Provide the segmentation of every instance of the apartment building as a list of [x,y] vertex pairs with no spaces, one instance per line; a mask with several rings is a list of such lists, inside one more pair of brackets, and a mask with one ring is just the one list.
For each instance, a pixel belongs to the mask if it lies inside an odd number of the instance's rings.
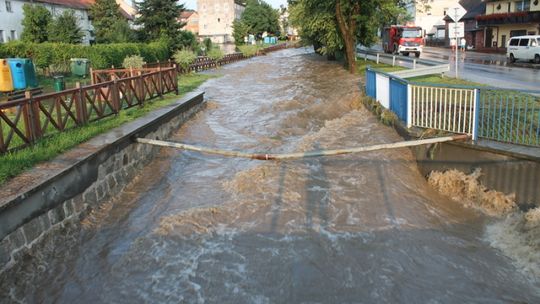
[[245,4],[238,0],[197,0],[197,6],[199,17],[199,37],[202,39],[209,38],[216,43],[225,43],[234,42],[233,34],[233,21],[240,18],[245,8]]
[[444,27],[445,23],[444,18],[447,14],[449,9],[457,4],[459,0],[410,0],[406,6],[407,11],[412,18],[412,22],[414,25],[422,27],[424,31],[424,36],[430,36],[439,39],[444,39],[444,34],[440,29]]
[[185,23],[185,25],[182,29],[193,33],[197,36],[199,33],[199,16],[198,12],[190,10],[187,10],[180,13],[179,22],[184,23]]
[[540,34],[540,0],[501,1],[484,0],[486,5],[484,14],[476,17],[478,26],[483,28],[484,34],[484,47],[487,48],[505,50],[508,41],[511,37],[523,35],[535,35]]

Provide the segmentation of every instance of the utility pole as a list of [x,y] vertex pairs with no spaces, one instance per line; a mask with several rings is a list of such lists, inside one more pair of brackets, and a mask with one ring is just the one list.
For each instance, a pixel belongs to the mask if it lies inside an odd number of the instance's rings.
[[456,6],[454,9],[454,18],[453,18],[455,23],[454,26],[454,30],[455,38],[454,36],[455,42],[455,77],[457,80],[458,76],[458,66],[459,50],[458,45],[459,47],[458,36],[458,26],[459,16],[458,9]]

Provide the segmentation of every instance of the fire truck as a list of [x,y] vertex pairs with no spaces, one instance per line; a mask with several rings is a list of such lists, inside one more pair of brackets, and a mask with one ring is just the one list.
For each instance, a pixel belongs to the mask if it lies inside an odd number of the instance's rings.
[[387,53],[401,54],[408,57],[410,53],[414,53],[416,57],[419,57],[422,51],[424,42],[423,39],[423,32],[421,27],[413,26],[392,25],[383,29],[382,35],[382,42],[384,51]]

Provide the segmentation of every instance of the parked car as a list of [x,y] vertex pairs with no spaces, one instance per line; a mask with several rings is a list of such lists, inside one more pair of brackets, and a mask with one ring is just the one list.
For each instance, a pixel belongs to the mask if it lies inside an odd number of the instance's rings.
[[529,35],[525,36],[519,36],[513,37],[509,40],[507,48],[507,55],[508,61],[512,63],[518,60],[531,61],[531,59],[535,63],[540,64],[540,35]]

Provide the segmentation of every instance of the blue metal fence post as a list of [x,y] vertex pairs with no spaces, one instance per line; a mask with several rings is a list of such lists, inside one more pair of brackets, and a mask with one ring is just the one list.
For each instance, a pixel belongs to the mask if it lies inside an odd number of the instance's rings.
[[479,120],[480,102],[480,89],[475,89],[474,92],[475,96],[474,115],[473,126],[472,137],[473,141],[477,141],[478,137]]

